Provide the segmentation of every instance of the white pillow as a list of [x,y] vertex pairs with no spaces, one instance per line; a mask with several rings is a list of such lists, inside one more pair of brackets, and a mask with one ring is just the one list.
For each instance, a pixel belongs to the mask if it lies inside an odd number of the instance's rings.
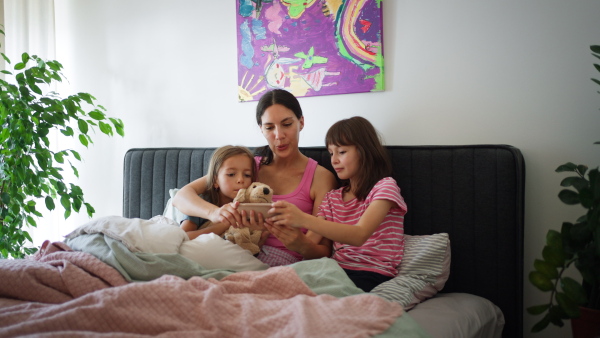
[[119,216],[107,216],[89,222],[81,226],[69,234],[65,236],[68,239],[84,234],[102,233],[123,243],[127,248],[133,252],[156,253],[178,253],[182,243],[189,240],[187,234],[181,229],[169,220],[158,216],[150,220],[146,220],[137,218],[126,218]]
[[400,267],[398,275],[392,279],[377,286],[371,292],[389,300],[400,303],[407,311],[417,304],[433,296],[443,288],[449,276],[451,254],[449,237],[447,233],[418,236],[405,235],[404,255]]
[[225,269],[237,271],[250,271],[265,270],[270,267],[263,263],[255,257],[248,251],[233,243],[213,233],[201,235],[194,239],[185,242],[181,245],[179,254],[199,264],[206,269]]
[[181,212],[175,207],[172,204],[172,202],[173,198],[179,189],[175,188],[174,189],[170,189],[169,192],[170,197],[166,204],[163,214],[163,216],[164,216],[173,220],[179,225],[181,221],[187,216]]

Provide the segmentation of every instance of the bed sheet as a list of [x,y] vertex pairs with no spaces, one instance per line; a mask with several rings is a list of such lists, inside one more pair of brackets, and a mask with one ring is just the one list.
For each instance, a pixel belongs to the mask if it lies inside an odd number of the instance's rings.
[[500,338],[505,324],[504,316],[499,308],[487,299],[470,294],[462,293],[439,293],[434,297],[419,304],[408,313],[424,330],[434,338],[461,338],[465,337],[482,338]]

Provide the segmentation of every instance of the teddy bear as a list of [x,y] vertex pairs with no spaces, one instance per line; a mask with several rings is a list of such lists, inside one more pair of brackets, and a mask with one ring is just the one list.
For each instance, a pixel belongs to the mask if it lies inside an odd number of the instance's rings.
[[[223,235],[223,238],[232,242],[251,252],[254,255],[258,253],[260,249],[258,244],[261,238],[262,230],[252,230],[247,227],[239,228],[231,226]],[[273,190],[266,184],[258,182],[253,182],[248,188],[239,190],[237,195],[233,200],[240,202],[240,206],[244,203],[262,203],[269,204],[272,202]]]

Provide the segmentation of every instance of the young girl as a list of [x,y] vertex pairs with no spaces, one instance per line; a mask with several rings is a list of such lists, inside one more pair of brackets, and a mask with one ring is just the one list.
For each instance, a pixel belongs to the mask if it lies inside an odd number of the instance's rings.
[[[250,150],[245,147],[228,145],[216,149],[211,158],[209,165],[204,193],[196,196],[205,200],[220,208],[237,209],[237,202],[235,205],[231,204],[240,189],[248,188],[252,182],[255,176],[255,172],[254,157]],[[196,217],[188,217],[188,219],[183,220],[180,227],[185,231],[191,240],[202,234],[210,233],[214,233],[220,236],[229,228],[229,223],[211,223],[208,227],[200,228],[208,220]]]
[[278,214],[269,218],[269,222],[265,222],[266,229],[272,228],[271,221],[276,226],[302,227],[334,241],[334,252],[332,258],[335,259],[357,286],[367,292],[371,291],[374,287],[396,276],[402,259],[404,246],[404,236],[403,221],[407,208],[396,181],[391,177],[391,164],[386,150],[379,139],[379,135],[370,122],[361,117],[354,117],[336,122],[327,133],[325,141],[331,157],[331,163],[342,183],[342,187],[327,193],[319,207],[317,217],[302,212],[292,204],[282,201],[275,202],[270,212]]

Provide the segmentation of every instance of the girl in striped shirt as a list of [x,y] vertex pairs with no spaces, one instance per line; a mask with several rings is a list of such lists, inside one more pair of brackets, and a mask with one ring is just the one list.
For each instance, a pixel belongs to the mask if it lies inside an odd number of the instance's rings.
[[333,168],[342,182],[342,187],[326,194],[320,206],[316,217],[302,212],[292,204],[284,201],[274,202],[271,211],[275,214],[264,225],[272,232],[283,226],[305,228],[316,234],[334,241],[332,258],[336,260],[355,284],[366,292],[370,291],[376,286],[396,276],[403,256],[404,244],[404,236],[403,221],[407,208],[396,181],[391,177],[391,164],[387,151],[381,142],[379,135],[371,123],[363,117],[358,116],[339,121],[332,126],[327,133],[325,141],[330,154]]

